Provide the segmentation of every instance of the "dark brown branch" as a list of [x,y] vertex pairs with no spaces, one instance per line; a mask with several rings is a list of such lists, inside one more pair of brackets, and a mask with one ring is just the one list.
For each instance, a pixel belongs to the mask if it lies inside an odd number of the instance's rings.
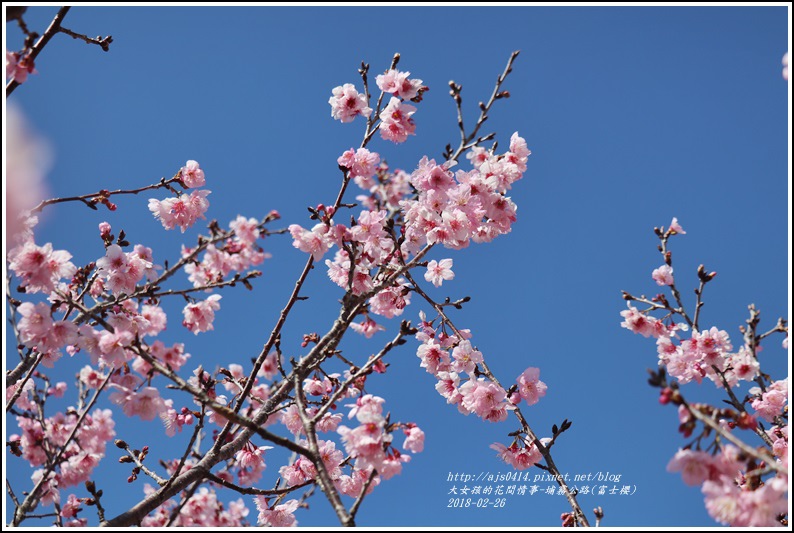
[[[30,51],[26,57],[31,61],[35,61],[36,58],[53,36],[59,32],[60,26],[64,18],[70,9],[70,5],[60,8],[60,9],[45,32],[30,50]],[[7,84],[6,91],[6,97],[9,97],[20,84],[13,79]]]

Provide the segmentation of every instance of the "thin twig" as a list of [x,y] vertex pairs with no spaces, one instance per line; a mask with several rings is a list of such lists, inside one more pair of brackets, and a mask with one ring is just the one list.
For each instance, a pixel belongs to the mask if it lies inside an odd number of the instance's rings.
[[357,513],[370,487],[377,475],[377,472],[373,469],[364,485],[363,486],[360,493],[354,502],[351,506],[349,513],[351,520],[354,520]]
[[457,161],[460,156],[466,148],[467,143],[469,143],[476,137],[479,130],[482,125],[487,119],[488,113],[496,100],[500,98],[501,90],[501,86],[507,77],[512,71],[512,64],[521,51],[513,51],[503,72],[498,78],[491,96],[488,102],[481,109],[480,116],[471,133],[462,140],[458,148],[449,159]]
[[73,31],[63,27],[59,27],[59,31],[68,35],[76,39],[82,40],[88,44],[92,44],[100,46],[104,52],[109,51],[109,45],[113,42],[113,38],[109,35],[103,38],[100,35],[96,38],[90,38],[85,35],[74,32]]
[[305,481],[299,484],[280,489],[260,489],[252,487],[241,487],[225,480],[209,472],[206,476],[207,479],[229,489],[244,495],[282,496],[307,486],[313,485],[316,483],[314,479]]
[[145,466],[133,449],[132,451],[126,442],[117,439],[116,445],[126,451],[131,459],[140,470],[155,481],[158,485],[162,486],[166,484],[166,480],[155,473]]

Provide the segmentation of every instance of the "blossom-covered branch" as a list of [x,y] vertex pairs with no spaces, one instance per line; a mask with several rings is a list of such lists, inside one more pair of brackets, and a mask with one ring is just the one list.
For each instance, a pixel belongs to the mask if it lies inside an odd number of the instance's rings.
[[[701,485],[707,511],[718,522],[734,526],[778,526],[787,523],[788,465],[788,378],[775,381],[761,370],[759,355],[760,342],[776,332],[784,333],[783,348],[788,349],[788,331],[785,320],[780,318],[774,328],[763,334],[756,333],[761,316],[753,305],[749,305],[750,317],[741,329],[744,343],[735,351],[727,332],[714,327],[699,330],[704,287],[716,277],[716,272],[708,272],[701,264],[698,268],[694,318],[687,312],[674,277],[672,254],[667,245],[672,236],[686,234],[674,217],[669,228],[655,228],[665,263],[651,273],[658,285],[670,289],[678,307],[672,307],[663,293],[650,298],[622,292],[629,308],[621,313],[624,319],[622,326],[633,332],[656,339],[660,370],[651,372],[650,384],[661,389],[659,403],[677,406],[681,434],[692,440],[680,449],[668,466],[668,471],[680,471],[687,485]],[[680,387],[693,381],[700,384],[707,380],[725,391],[727,407],[717,408],[705,403],[694,403],[685,399]],[[738,430],[752,431],[758,438],[761,445],[752,446],[745,441]],[[742,400],[739,390],[744,381],[758,385],[749,389]],[[642,311],[633,306],[634,301],[648,306]],[[665,312],[661,319],[652,315],[658,311]],[[761,419],[772,425],[767,430]],[[703,427],[698,433],[698,421]]]

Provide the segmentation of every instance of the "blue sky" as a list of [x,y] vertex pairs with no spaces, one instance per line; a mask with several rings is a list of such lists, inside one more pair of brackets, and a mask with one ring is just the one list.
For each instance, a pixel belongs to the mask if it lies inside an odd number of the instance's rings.
[[[448,80],[462,84],[466,122],[471,123],[513,50],[522,50],[504,87],[512,97],[497,103],[486,125],[504,148],[517,130],[532,151],[524,178],[510,191],[519,213],[511,235],[461,251],[434,251],[430,258],[454,258],[455,281],[427,289],[436,297],[473,298],[454,318],[460,327],[469,328],[495,375],[508,383],[528,366],[538,366],[550,392],[525,414],[541,437],[567,417],[574,425],[555,445],[554,458],[562,473],[614,473],[637,490],[632,496],[581,496],[582,508],[604,507],[607,526],[710,526],[701,493],[664,469],[681,444],[675,409],[658,405],[657,392],[646,384],[646,369],[656,367],[655,343],[620,328],[621,290],[650,296],[659,292],[650,272],[661,264],[653,229],[677,217],[688,234],[672,240],[676,278],[691,306],[699,263],[719,274],[707,288],[701,324],[727,330],[737,346],[750,302],[761,309],[764,330],[789,310],[789,88],[780,76],[781,58],[790,45],[787,7],[74,7],[63,24],[74,31],[114,36],[109,53],[58,34],[37,59],[37,74],[10,97],[55,151],[48,182],[53,197],[144,185],[174,174],[189,158],[200,161],[212,193],[209,216],[225,224],[239,214],[258,217],[279,209],[283,224],[310,224],[305,206],[333,202],[341,178],[335,159],[360,141],[364,122],[342,124],[330,118],[328,99],[334,86],[360,82],[356,71],[362,60],[370,63],[372,75],[386,69],[395,51],[402,55],[400,66],[431,88],[416,112],[417,135],[400,146],[378,139],[370,146],[394,167],[412,171],[423,154],[440,160],[443,147],[458,140],[454,103],[448,95]],[[435,380],[420,368],[413,339],[390,356],[390,373],[369,383],[370,392],[384,397],[393,420],[414,421],[427,433],[426,450],[367,498],[357,518],[361,526],[556,526],[567,505],[561,496],[510,497],[504,509],[449,509],[449,472],[506,472],[489,444],[508,441],[514,423],[490,424],[449,407],[434,389]],[[259,352],[306,258],[285,236],[263,243],[271,254],[253,291],[225,290],[213,332],[195,337],[179,327],[179,303],[173,302],[164,342],[184,341],[193,366],[247,362]],[[81,264],[103,254],[95,226],[105,219],[132,241],[152,247],[157,261],[176,258],[181,242],[193,243],[198,230],[167,233],[149,213],[145,196],[120,198],[115,214],[70,203],[49,208],[36,240],[70,250]],[[283,334],[286,354],[299,356],[302,333],[326,331],[335,317],[341,291],[327,279],[323,267],[314,270]],[[130,487],[112,448],[97,479],[111,516],[143,497],[141,479]],[[189,434],[167,441],[161,428],[117,413],[118,436],[145,439],[155,457],[176,455]],[[297,516],[300,525],[333,525],[336,519],[318,493]],[[778,379],[787,376],[787,354],[774,337],[762,354],[762,367]],[[347,337],[342,349],[363,359],[391,338],[391,330],[367,342]],[[58,7],[35,7],[24,17],[30,28],[42,32]],[[684,388],[693,401],[720,401],[712,386]],[[24,479],[30,472],[19,459],[8,457],[6,476]],[[51,373],[67,380],[86,363],[77,357]],[[272,485],[281,456],[271,455],[263,482]],[[21,48],[20,31],[8,25],[7,48]],[[416,297],[402,318],[416,321],[423,306]]]

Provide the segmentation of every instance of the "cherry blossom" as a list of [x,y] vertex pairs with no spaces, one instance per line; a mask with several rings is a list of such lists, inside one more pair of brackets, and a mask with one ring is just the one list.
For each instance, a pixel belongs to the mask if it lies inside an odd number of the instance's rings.
[[410,72],[401,72],[395,69],[391,69],[385,72],[387,73],[376,76],[376,85],[383,91],[387,93],[394,94],[395,96],[404,100],[409,100],[415,98],[422,88],[422,80],[416,79],[409,79]]
[[341,155],[336,162],[341,166],[348,169],[350,177],[354,179],[361,188],[369,189],[376,184],[372,179],[375,174],[380,161],[380,157],[378,153],[372,152],[365,148],[352,149],[352,148]]
[[11,79],[16,82],[21,84],[27,81],[28,75],[38,73],[35,69],[33,59],[27,55],[22,56],[16,52],[10,52],[6,51],[6,79]]
[[220,304],[218,303],[222,296],[217,294],[213,294],[203,301],[186,305],[183,310],[184,319],[183,324],[187,329],[197,335],[200,332],[205,332],[214,329],[212,323],[215,317],[214,312],[220,309]]
[[379,128],[382,138],[397,143],[401,143],[406,141],[409,135],[415,135],[416,126],[412,116],[416,111],[416,107],[401,102],[398,98],[392,97],[384,110],[380,113],[379,117],[381,121]]
[[415,426],[412,426],[405,429],[404,432],[406,436],[406,439],[403,445],[403,448],[415,453],[423,452],[425,434],[421,429]]
[[200,167],[198,162],[194,160],[188,160],[185,165],[185,166],[180,169],[179,178],[186,188],[193,188],[205,186],[205,177],[204,172]]
[[259,512],[258,519],[259,525],[273,527],[295,527],[298,523],[293,513],[300,507],[300,501],[293,499],[289,500],[272,508],[269,507],[269,503],[267,498],[263,496],[255,496],[255,504]]
[[514,441],[509,448],[500,443],[493,443],[490,447],[498,452],[497,456],[506,463],[510,465],[517,470],[525,470],[538,463],[542,460],[542,456],[536,446],[532,445],[526,446],[520,446]]
[[173,409],[173,400],[169,399],[164,400],[165,410],[159,413],[159,416],[163,423],[166,429],[166,435],[172,437],[176,435],[176,433],[182,431],[183,426],[192,424],[194,419],[192,413],[186,408],[182,408],[180,413]]
[[628,303],[628,310],[624,311],[620,313],[625,320],[621,324],[622,327],[626,328],[635,333],[642,334],[645,338],[652,336],[657,338],[665,335],[667,330],[661,321],[638,311],[635,307]]
[[665,264],[656,269],[652,273],[652,277],[656,282],[659,286],[668,286],[674,284],[673,275],[673,268],[670,266]]
[[772,422],[778,416],[782,415],[786,406],[788,398],[788,379],[773,382],[762,394],[760,388],[756,387],[750,389],[749,393],[755,397],[751,404],[753,409],[765,420]]
[[110,385],[118,390],[110,396],[111,401],[122,406],[123,411],[128,417],[138,416],[143,420],[150,421],[167,411],[168,407],[165,402],[160,396],[158,389],[154,387],[144,387],[139,390],[132,390],[116,384]]
[[361,115],[368,119],[372,111],[371,107],[367,107],[367,100],[365,94],[359,94],[353,85],[348,83],[340,86],[335,87],[332,91],[333,96],[328,100],[332,108],[331,113],[332,118],[339,120],[344,123],[351,122],[356,116]]
[[162,201],[155,199],[149,199],[149,209],[152,213],[162,224],[165,229],[172,229],[178,226],[183,233],[199,219],[206,219],[204,215],[209,206],[209,201],[205,198],[212,192],[208,190],[197,190],[190,193],[190,195],[183,194],[177,198],[168,198]]
[[675,217],[674,216],[670,224],[670,229],[677,233],[678,234],[686,234],[686,233],[680,225],[677,218]]
[[98,272],[106,281],[106,285],[115,295],[122,294],[131,294],[135,292],[136,284],[143,279],[148,269],[154,268],[152,263],[140,257],[137,252],[125,253],[119,245],[113,244],[106,249],[106,255],[96,261]]
[[444,280],[448,281],[454,279],[455,273],[451,270],[453,263],[453,259],[443,259],[440,261],[432,260],[428,262],[427,270],[424,275],[425,280],[432,283],[437,287],[441,286]]
[[545,396],[547,389],[547,385],[539,379],[540,369],[533,367],[529,367],[517,378],[518,390],[519,396],[526,401],[528,405],[533,405],[537,403],[541,397]]
[[64,278],[71,278],[76,271],[75,265],[69,261],[73,257],[69,252],[62,250],[53,250],[51,242],[39,247],[31,240],[9,252],[9,267],[21,281],[20,286],[24,288],[27,293],[43,292],[48,293],[52,291],[60,280]]
[[369,317],[364,317],[366,318],[359,323],[351,323],[351,329],[360,334],[364,335],[368,339],[372,337],[373,335],[379,331],[385,331],[385,328],[377,323]]
[[319,261],[329,248],[330,244],[326,236],[329,230],[328,225],[320,223],[316,225],[309,231],[296,224],[290,225],[288,229],[294,240],[293,246],[304,252],[312,254],[315,261]]

